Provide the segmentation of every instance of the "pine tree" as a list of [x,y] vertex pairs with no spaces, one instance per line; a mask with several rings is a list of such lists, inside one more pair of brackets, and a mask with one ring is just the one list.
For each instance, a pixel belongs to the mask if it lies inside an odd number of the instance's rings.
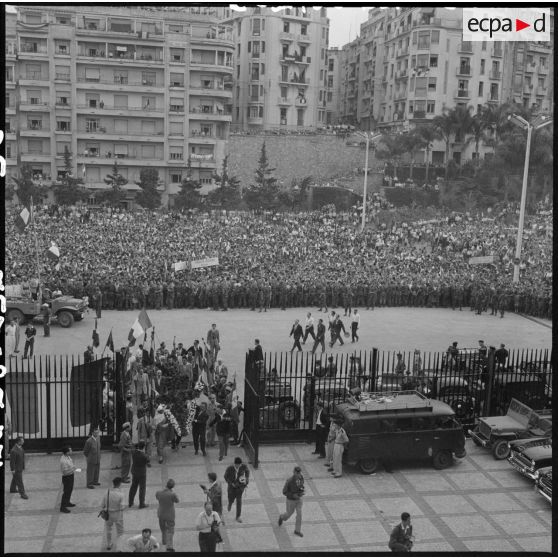
[[255,183],[251,185],[246,194],[246,200],[249,206],[253,209],[271,209],[276,208],[279,202],[278,198],[279,188],[277,180],[272,174],[275,168],[270,168],[269,162],[267,156],[265,140],[262,147],[260,156],[255,174]]
[[124,197],[122,187],[128,183],[127,179],[120,174],[117,161],[115,161],[113,165],[111,174],[109,174],[104,178],[104,182],[111,187],[110,189],[102,192],[97,196],[100,201],[104,201],[113,206],[117,206]]
[[181,183],[180,190],[175,199],[175,207],[179,209],[192,209],[198,207],[201,203],[201,196],[199,192],[201,188],[201,184],[199,181],[192,179],[191,159],[189,156],[186,169],[187,171],[186,177],[184,177]]
[[211,191],[208,195],[208,203],[218,205],[223,208],[229,209],[236,208],[241,199],[240,192],[240,180],[235,176],[228,175],[228,160],[229,156],[228,155],[224,158],[220,175],[216,173],[213,176],[214,181],[218,184],[218,188]]
[[161,195],[157,188],[159,181],[158,170],[151,168],[143,168],[140,172],[140,180],[136,184],[141,187],[141,191],[137,193],[135,200],[138,204],[145,208],[152,209],[157,209],[161,203]]
[[16,186],[15,189],[19,202],[27,206],[29,205],[32,197],[35,203],[37,203],[42,195],[41,190],[33,180],[33,172],[31,167],[28,163],[24,163],[21,167],[19,177],[11,177]]
[[73,176],[72,154],[69,150],[67,146],[65,146],[64,155],[64,176],[54,185],[54,191],[57,203],[64,205],[72,205],[86,196],[86,193],[83,187],[83,180]]

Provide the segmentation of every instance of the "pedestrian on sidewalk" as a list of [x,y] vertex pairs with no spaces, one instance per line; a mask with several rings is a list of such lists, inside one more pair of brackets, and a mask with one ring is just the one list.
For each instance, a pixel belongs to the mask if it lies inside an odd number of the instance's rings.
[[10,467],[12,474],[12,478],[10,486],[10,493],[14,493],[19,492],[22,499],[29,499],[25,491],[22,476],[23,472],[25,469],[25,453],[23,449],[24,439],[21,437],[17,437],[16,442],[10,453]]
[[71,447],[65,446],[62,450],[62,455],[60,461],[60,465],[62,477],[63,491],[60,508],[60,512],[65,513],[70,513],[69,507],[75,507],[75,504],[71,503],[71,497],[74,485],[74,474],[77,469],[76,468],[71,457],[72,451]]
[[315,449],[313,453],[319,455],[320,458],[326,458],[326,447],[325,449],[327,435],[330,421],[328,414],[324,409],[324,404],[322,400],[317,400],[315,405],[314,422],[313,422],[315,430]]
[[200,448],[204,457],[206,455],[206,432],[208,419],[207,406],[206,402],[200,402],[200,404],[196,406],[192,427],[192,432],[195,455],[198,455]]
[[210,554],[215,553],[217,543],[222,541],[219,531],[220,519],[219,514],[212,509],[212,505],[210,501],[206,501],[204,505],[204,509],[198,516],[196,524],[196,528],[199,532],[199,540],[200,552],[204,554]]
[[410,516],[409,512],[403,512],[401,515],[401,523],[394,527],[391,533],[388,545],[392,552],[410,552],[414,542],[414,537],[412,533],[412,528]]
[[333,471],[333,452],[338,426],[333,417],[330,422],[330,425],[327,437],[326,460],[324,466],[328,467],[328,471]]
[[104,496],[101,505],[102,510],[107,508],[109,517],[105,522],[105,528],[104,532],[107,551],[111,550],[113,545],[112,540],[112,527],[115,526],[117,538],[115,542],[117,547],[124,530],[123,511],[125,507],[124,496],[120,489],[122,481],[120,477],[115,477],[112,482],[114,487],[108,490]]
[[29,357],[32,358],[34,353],[34,344],[37,331],[33,324],[29,323],[26,327],[25,332],[25,336],[26,338],[24,348],[24,354],[23,358],[26,359]]
[[[200,485],[207,497],[207,500],[211,502],[213,510],[222,516],[222,488],[221,484],[217,479],[217,475],[213,472],[209,472],[207,476],[210,483],[207,487],[204,485]],[[221,521],[223,525],[226,524],[224,520],[221,516]]]
[[353,313],[351,316],[351,331],[352,341],[353,343],[359,340],[359,337],[357,333],[358,330],[360,325],[360,314],[358,313],[358,309],[353,309]]
[[301,467],[295,466],[293,471],[293,475],[286,481],[283,489],[283,493],[286,497],[286,512],[280,515],[278,521],[278,525],[282,526],[283,522],[289,519],[296,510],[295,531],[294,529],[294,534],[300,537],[304,537],[301,531],[302,517],[302,499],[304,495],[304,479],[301,471]]
[[156,498],[158,502],[158,509],[157,513],[159,521],[159,525],[162,533],[162,544],[167,546],[166,547],[167,552],[174,552],[173,541],[175,522],[175,503],[180,502],[173,490],[176,482],[172,479],[168,479],[165,489],[161,490],[156,493]]
[[159,544],[155,537],[152,536],[152,532],[150,528],[145,528],[140,535],[137,535],[128,539],[127,543],[132,552],[138,553],[142,553],[153,552],[159,548]]
[[291,354],[296,347],[300,353],[302,349],[300,341],[303,336],[303,330],[300,324],[298,319],[296,319],[292,327],[289,336],[294,336],[294,341],[293,346],[291,349]]
[[132,475],[132,482],[130,487],[128,499],[129,507],[133,507],[136,493],[139,486],[139,509],[146,508],[147,504],[145,503],[146,483],[146,470],[148,462],[148,459],[145,453],[145,442],[141,441],[137,444],[137,448],[132,453],[132,465],[131,469]]
[[217,406],[217,411],[215,417],[209,426],[213,426],[215,423],[217,436],[219,443],[219,461],[222,461],[225,456],[227,456],[228,451],[232,420],[230,415],[219,403]]
[[214,447],[216,444],[215,440],[216,434],[216,427],[213,421],[215,418],[217,410],[216,395],[213,393],[209,393],[209,402],[207,408],[208,420],[207,424],[206,439],[206,446],[210,447]]
[[342,475],[342,458],[345,446],[350,441],[345,431],[342,426],[343,422],[342,418],[337,419],[337,420],[338,427],[336,433],[333,450],[333,468],[332,475],[336,478],[340,478]]
[[230,512],[233,504],[236,499],[236,521],[242,523],[241,515],[242,507],[242,496],[249,483],[249,471],[247,466],[242,461],[241,457],[235,457],[233,466],[232,464],[226,469],[224,477],[228,485],[228,511]]
[[155,430],[155,437],[158,459],[159,463],[163,463],[164,455],[164,451],[170,440],[174,438],[173,428],[167,416],[163,412],[163,407],[161,406],[157,409],[158,418],[156,415],[156,420],[162,416],[158,421]]
[[131,462],[132,442],[131,431],[131,426],[130,422],[125,422],[122,427],[123,429],[118,446],[121,453],[121,482],[126,483],[130,482],[129,476],[130,472]]
[[98,427],[94,427],[88,439],[85,444],[83,452],[86,458],[87,467],[86,474],[86,478],[87,488],[93,489],[97,486],[100,486],[99,479],[101,454],[100,439],[100,430]]
[[138,437],[138,442],[144,442],[145,446],[145,454],[147,458],[147,467],[151,467],[150,460],[151,454],[152,438],[152,434],[153,430],[148,412],[143,409],[138,409],[137,415],[138,417],[137,427]]

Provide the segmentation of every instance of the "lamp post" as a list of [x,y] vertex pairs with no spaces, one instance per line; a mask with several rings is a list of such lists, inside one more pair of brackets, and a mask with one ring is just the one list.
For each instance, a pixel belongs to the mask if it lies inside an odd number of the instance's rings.
[[363,196],[363,205],[362,216],[361,231],[364,231],[366,219],[366,211],[367,189],[368,170],[369,154],[369,147],[371,139],[375,139],[382,134],[377,134],[371,138],[371,133],[357,132],[355,133],[366,140],[366,147],[365,164],[364,173]]
[[514,264],[513,283],[518,285],[520,276],[520,262],[522,247],[522,242],[525,214],[526,199],[528,176],[532,132],[540,129],[552,123],[553,120],[549,117],[544,115],[539,115],[530,123],[522,117],[515,114],[508,115],[508,120],[520,128],[527,130],[527,138],[523,177],[519,219]]

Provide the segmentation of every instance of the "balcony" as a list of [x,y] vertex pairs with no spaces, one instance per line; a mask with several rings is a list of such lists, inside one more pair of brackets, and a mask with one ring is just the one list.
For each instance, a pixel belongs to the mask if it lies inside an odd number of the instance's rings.
[[87,35],[93,34],[97,32],[105,33],[107,29],[106,28],[106,22],[102,20],[95,23],[84,23],[83,20],[78,20],[78,23],[76,27],[76,33],[81,34],[85,31]]
[[247,120],[249,124],[253,124],[258,125],[263,124],[263,117],[248,116]]
[[80,128],[78,131],[78,135],[86,135],[90,139],[127,139],[130,137],[137,137],[139,141],[164,141],[164,133],[161,129],[153,132],[131,131],[114,130],[116,129],[113,127],[106,127],[100,126],[95,129]]
[[70,103],[66,101],[67,102],[57,99],[55,103],[55,107],[58,109],[71,109],[72,107]]
[[493,46],[492,53],[492,57],[502,57],[503,55],[503,50],[501,46]]
[[37,45],[30,43],[21,43],[20,48],[20,55],[26,55],[28,54],[33,55],[37,55],[48,56],[48,50],[46,45]]
[[55,80],[67,82],[70,82],[71,80],[70,74],[62,73],[56,73],[55,76]]
[[548,66],[543,66],[539,64],[537,68],[539,74],[547,74],[549,73],[549,69]]
[[537,86],[535,90],[535,95],[538,96],[546,96],[548,91],[546,86]]
[[89,114],[100,114],[104,111],[121,111],[119,112],[128,111],[133,112],[156,113],[161,113],[164,111],[160,108],[157,108],[148,106],[144,107],[138,106],[128,106],[126,107],[103,104],[103,106],[95,106],[93,107],[87,104],[79,104],[75,107],[80,110],[77,112],[86,112]]
[[296,37],[296,35],[292,33],[284,32],[280,32],[279,35],[279,40],[290,41],[294,41]]
[[39,100],[32,98],[33,99],[22,100],[18,108],[23,111],[40,111],[44,112],[48,110],[49,102]]
[[303,64],[311,64],[311,57],[296,55],[289,54],[285,55],[281,54],[280,57],[280,62],[286,64],[290,63]]
[[38,124],[31,124],[29,123],[22,126],[20,130],[22,136],[30,136],[28,137],[39,136],[50,135],[50,129],[48,125],[43,125],[42,123]]
[[48,73],[46,73],[39,71],[29,71],[24,75],[20,77],[20,85],[29,85],[24,82],[42,81],[49,81]]
[[308,104],[307,99],[305,98],[297,97],[295,100],[295,106],[301,108],[306,108]]
[[59,47],[55,49],[55,55],[58,56],[70,56],[71,54],[70,48],[63,48]]
[[288,97],[279,97],[277,103],[277,104],[282,105],[291,105],[292,103],[289,99]]
[[535,84],[529,83],[525,83],[523,87],[523,93],[527,95],[531,95],[533,93],[534,85]]
[[204,143],[206,139],[208,143],[214,143],[218,139],[225,139],[225,136],[218,136],[217,134],[213,133],[202,132],[202,131],[198,129],[194,129],[189,132],[189,139],[195,138],[195,143]]
[[500,80],[501,78],[501,72],[498,70],[493,70],[489,72],[489,79],[496,80]]
[[470,99],[470,92],[467,90],[461,89],[457,89],[454,96],[455,98],[466,99]]
[[300,78],[300,77],[295,78],[291,76],[289,79],[285,79],[284,80],[282,76],[279,77],[279,81],[280,83],[291,84],[295,84],[298,86],[308,86],[309,84],[309,80],[304,78]]
[[195,154],[193,153],[189,155],[191,161],[196,162],[201,162],[214,163],[215,159],[214,154]]
[[298,34],[300,35],[296,35],[296,41],[299,43],[311,44],[311,39],[309,35],[307,34]]
[[29,162],[31,163],[36,162],[36,163],[40,162],[44,162],[49,163],[51,159],[50,152],[45,151],[31,152],[27,152],[21,151],[21,162]]
[[99,164],[113,164],[115,158],[120,163],[124,165],[129,164],[135,166],[141,164],[141,165],[158,164],[164,161],[163,156],[156,157],[154,156],[146,157],[140,154],[134,153],[113,153],[108,151],[104,154],[92,154],[86,155],[78,153],[77,160],[78,165],[94,163]]
[[525,65],[525,72],[530,73],[531,73],[535,72],[537,68],[537,64],[533,62],[532,62]]
[[216,106],[211,107],[190,107],[189,113],[190,119],[205,120],[219,120],[230,121],[232,116],[232,111],[227,111],[223,108],[219,108]]
[[169,105],[169,109],[168,109],[170,113],[179,114],[184,114],[185,109],[184,106],[185,105]]
[[473,53],[472,42],[468,41],[469,42],[461,42],[458,48],[458,52],[465,53]]
[[[224,61],[221,65],[219,60],[216,64],[216,62],[203,61],[199,59],[192,58],[190,62],[191,66],[190,70],[201,70],[217,72],[223,72],[232,73],[233,69],[232,59],[229,61]],[[196,66],[198,67],[191,67]]]
[[399,57],[405,56],[408,55],[409,51],[409,49],[408,47],[404,47],[398,51],[396,56]]
[[169,84],[169,88],[183,88],[185,87],[184,82],[180,82],[172,81]]
[[470,66],[461,66],[456,69],[456,75],[459,76],[470,76],[472,75]]
[[426,117],[426,112],[423,110],[415,110],[413,113],[413,118],[418,119],[422,119]]

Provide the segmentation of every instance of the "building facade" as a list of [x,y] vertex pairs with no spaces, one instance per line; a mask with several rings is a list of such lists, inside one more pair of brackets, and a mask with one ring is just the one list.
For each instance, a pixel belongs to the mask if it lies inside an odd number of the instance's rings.
[[117,160],[119,171],[133,188],[143,167],[157,168],[165,198],[177,192],[181,181],[188,173],[204,184],[210,184],[225,155],[231,119],[233,56],[234,45],[231,27],[222,24],[224,8],[129,8],[90,6],[43,6],[21,5],[7,23],[6,76],[6,123],[9,134],[8,172],[13,174],[22,163],[30,164],[35,178],[47,184],[64,175],[64,150],[72,152],[73,175],[83,179],[87,187],[96,190],[107,188],[104,180]]
[[250,131],[268,129],[294,130],[324,126],[326,122],[327,56],[329,25],[325,9],[316,10],[302,7],[278,9],[262,7],[247,7],[244,12],[233,12],[225,23],[233,26],[235,46],[235,59],[233,105],[233,128],[238,131]]
[[[438,7],[418,8],[374,8],[369,11],[368,20],[362,24],[360,37],[341,48],[340,99],[339,121],[359,126],[362,130],[377,129],[386,132],[402,132],[427,123],[446,110],[461,106],[471,107],[474,113],[487,104],[495,106],[508,101],[517,101],[525,106],[548,112],[552,110],[553,40],[549,43],[462,42],[462,9],[450,9]],[[451,155],[456,162],[492,153],[492,149],[481,144],[481,153],[474,153],[474,145],[462,143],[461,138],[456,138],[451,147]],[[445,150],[442,142],[436,142],[432,152],[432,163],[444,164]]]
[[341,79],[340,75],[341,69],[341,51],[338,47],[334,47],[327,50],[327,70],[326,115],[326,125],[336,125],[341,123]]

